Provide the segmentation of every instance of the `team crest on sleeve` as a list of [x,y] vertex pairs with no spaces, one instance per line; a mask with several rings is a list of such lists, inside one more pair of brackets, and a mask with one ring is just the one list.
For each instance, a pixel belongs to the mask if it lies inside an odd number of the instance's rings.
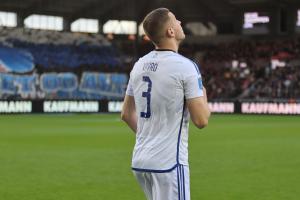
[[200,89],[202,90],[203,86],[201,76],[198,78],[198,82],[199,88]]

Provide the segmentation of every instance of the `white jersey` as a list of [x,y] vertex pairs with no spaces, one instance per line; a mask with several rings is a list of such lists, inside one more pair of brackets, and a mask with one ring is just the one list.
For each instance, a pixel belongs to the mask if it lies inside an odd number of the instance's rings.
[[189,114],[185,104],[185,100],[197,97],[203,96],[202,80],[197,65],[190,60],[170,50],[154,50],[138,60],[135,64],[131,72],[126,94],[134,97],[138,120],[137,124],[136,141],[133,153],[132,164],[132,169],[138,171],[163,172],[171,171],[180,164],[183,165],[188,165],[188,138]]

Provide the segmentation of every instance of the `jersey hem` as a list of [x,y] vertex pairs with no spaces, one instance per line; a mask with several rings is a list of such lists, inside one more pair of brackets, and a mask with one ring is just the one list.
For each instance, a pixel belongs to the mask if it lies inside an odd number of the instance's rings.
[[133,171],[144,172],[161,173],[164,173],[173,171],[176,167],[180,165],[181,164],[177,164],[175,165],[171,168],[163,170],[149,169],[140,168],[136,168],[132,167],[132,169]]

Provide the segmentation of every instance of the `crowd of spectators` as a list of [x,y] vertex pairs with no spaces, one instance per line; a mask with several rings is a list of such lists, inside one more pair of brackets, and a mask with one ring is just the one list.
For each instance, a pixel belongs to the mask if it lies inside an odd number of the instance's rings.
[[208,99],[233,99],[237,100],[246,99],[266,100],[283,99],[295,100],[300,98],[300,38],[286,39],[277,39],[261,40],[240,40],[235,42],[216,44],[218,45],[183,45],[182,53],[199,63],[200,69],[203,76],[203,80],[208,92]]

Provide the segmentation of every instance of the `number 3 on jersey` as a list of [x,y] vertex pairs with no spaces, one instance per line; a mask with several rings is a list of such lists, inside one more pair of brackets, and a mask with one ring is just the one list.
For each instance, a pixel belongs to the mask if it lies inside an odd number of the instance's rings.
[[146,112],[142,112],[140,113],[140,117],[145,118],[150,118],[151,114],[151,109],[150,105],[151,101],[151,96],[152,82],[148,76],[143,76],[143,81],[147,83],[148,83],[148,88],[147,92],[142,92],[142,97],[145,97],[147,102],[147,108]]

